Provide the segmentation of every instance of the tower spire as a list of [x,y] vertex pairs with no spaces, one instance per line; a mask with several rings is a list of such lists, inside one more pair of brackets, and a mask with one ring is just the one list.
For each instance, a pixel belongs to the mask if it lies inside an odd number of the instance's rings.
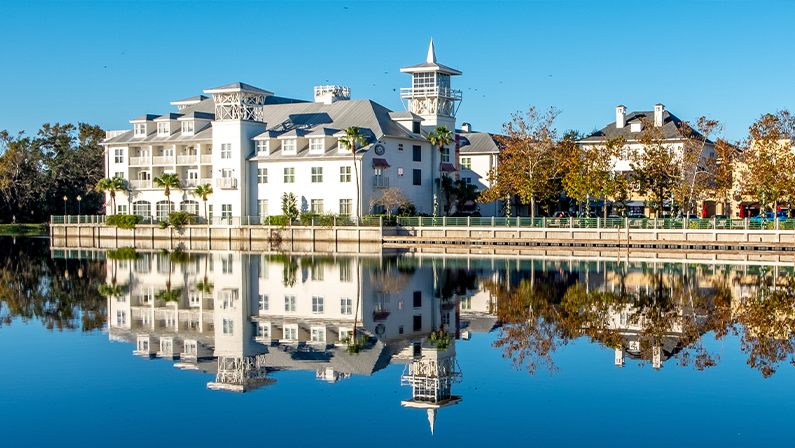
[[431,63],[435,63],[437,62],[435,52],[433,41],[432,37],[431,39],[428,52],[428,54],[426,60],[426,62]]

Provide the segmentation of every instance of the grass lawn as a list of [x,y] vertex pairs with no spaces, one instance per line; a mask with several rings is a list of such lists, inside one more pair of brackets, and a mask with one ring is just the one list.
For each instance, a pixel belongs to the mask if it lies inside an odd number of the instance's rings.
[[30,236],[43,235],[49,235],[49,231],[48,224],[0,224],[0,235],[6,235],[17,236],[26,235]]

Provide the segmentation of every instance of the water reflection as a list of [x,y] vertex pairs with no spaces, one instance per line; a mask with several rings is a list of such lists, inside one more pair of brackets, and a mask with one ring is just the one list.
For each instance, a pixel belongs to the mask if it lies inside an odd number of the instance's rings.
[[618,367],[630,365],[658,369],[668,366],[705,370],[721,364],[721,351],[708,341],[736,337],[747,365],[768,378],[786,363],[795,363],[795,279],[791,266],[741,266],[533,259],[399,257],[338,257],[327,255],[254,254],[235,252],[188,253],[180,251],[51,251],[41,241],[27,241],[24,249],[0,239],[5,261],[0,269],[0,317],[7,326],[17,317],[41,320],[48,328],[94,330],[105,326],[109,339],[132,344],[137,357],[170,359],[178,369],[208,373],[208,389],[241,392],[278,386],[276,371],[311,370],[318,380],[334,383],[358,375],[371,375],[391,365],[402,366],[401,385],[410,398],[400,401],[401,407],[426,411],[432,433],[439,410],[463,402],[463,387],[454,385],[465,378],[456,357],[474,335],[493,332],[493,346],[517,367],[532,373],[562,371],[556,362],[566,346],[575,342],[595,344],[605,349],[601,359]]

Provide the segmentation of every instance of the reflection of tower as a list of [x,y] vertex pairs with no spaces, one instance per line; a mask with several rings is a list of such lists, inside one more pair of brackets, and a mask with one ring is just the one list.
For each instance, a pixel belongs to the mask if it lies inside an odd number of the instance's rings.
[[438,409],[458,404],[463,398],[451,394],[451,385],[461,381],[461,372],[457,370],[457,364],[455,358],[455,349],[453,345],[441,352],[435,347],[422,348],[417,342],[414,347],[415,357],[406,367],[401,378],[401,385],[410,385],[412,389],[412,399],[400,403],[405,407],[427,410],[428,417],[432,434],[434,433],[436,417]]
[[265,365],[265,355],[257,355],[255,356],[218,356],[218,371],[216,375],[216,381],[208,383],[207,387],[214,390],[225,390],[237,392],[247,392],[253,390],[262,386],[271,384],[276,381],[267,377],[267,371]]

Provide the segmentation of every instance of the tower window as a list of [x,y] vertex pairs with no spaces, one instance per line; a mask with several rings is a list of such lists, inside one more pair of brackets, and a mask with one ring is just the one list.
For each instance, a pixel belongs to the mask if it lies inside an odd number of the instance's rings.
[[221,145],[221,158],[224,159],[231,159],[231,144],[229,143],[224,143],[222,144]]

